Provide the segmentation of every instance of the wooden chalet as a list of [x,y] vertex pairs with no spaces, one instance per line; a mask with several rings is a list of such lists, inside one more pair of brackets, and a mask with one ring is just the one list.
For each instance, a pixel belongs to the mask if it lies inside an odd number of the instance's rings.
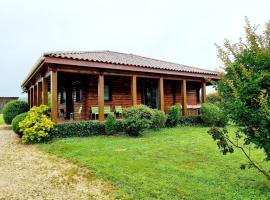
[[208,80],[218,80],[217,72],[192,67],[140,56],[136,55],[107,51],[93,51],[91,52],[52,52],[44,53],[34,66],[22,85],[24,89],[28,92],[28,100],[31,107],[50,103],[51,107],[51,117],[53,122],[62,122],[72,120],[87,120],[92,118],[91,107],[99,107],[98,119],[102,121],[105,119],[104,110],[104,106],[110,106],[112,113],[117,105],[123,108],[138,104],[143,104],[165,111],[168,107],[180,102],[182,106],[183,115],[196,115],[198,114],[201,103],[205,102],[206,94],[206,86],[211,84]]

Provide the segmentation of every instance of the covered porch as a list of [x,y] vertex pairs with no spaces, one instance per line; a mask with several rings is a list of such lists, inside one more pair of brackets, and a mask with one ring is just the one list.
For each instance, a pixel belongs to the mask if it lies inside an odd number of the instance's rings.
[[177,103],[181,103],[183,115],[199,115],[200,104],[205,102],[206,94],[206,80],[193,77],[175,76],[140,73],[125,73],[120,71],[110,70],[98,70],[74,69],[62,67],[49,67],[47,72],[42,75],[34,82],[29,86],[28,93],[28,97],[30,106],[38,106],[42,104],[51,105],[51,118],[55,123],[59,122],[87,120],[95,118],[92,112],[92,107],[98,107],[98,114],[97,118],[101,121],[105,120],[106,116],[104,112],[104,107],[109,106],[111,112],[114,112],[116,106],[121,106],[123,109],[138,104],[144,104],[152,108],[156,108],[165,111],[171,106]]

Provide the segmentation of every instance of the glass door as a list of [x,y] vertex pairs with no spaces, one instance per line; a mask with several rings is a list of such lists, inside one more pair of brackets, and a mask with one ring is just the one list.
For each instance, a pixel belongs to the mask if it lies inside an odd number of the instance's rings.
[[142,81],[142,96],[143,104],[147,105],[148,106],[153,109],[158,108],[158,85],[157,80],[151,79],[147,80]]

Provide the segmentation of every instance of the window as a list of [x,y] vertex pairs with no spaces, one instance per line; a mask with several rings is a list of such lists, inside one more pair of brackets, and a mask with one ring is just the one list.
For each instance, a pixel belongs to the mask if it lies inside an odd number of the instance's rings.
[[76,87],[76,94],[75,92],[76,98],[76,102],[80,102],[82,99],[82,87],[79,83]]
[[107,101],[111,101],[112,100],[111,87],[109,84],[105,84],[104,87],[104,100]]
[[65,88],[61,87],[60,90],[60,104],[62,104],[66,102],[66,92]]

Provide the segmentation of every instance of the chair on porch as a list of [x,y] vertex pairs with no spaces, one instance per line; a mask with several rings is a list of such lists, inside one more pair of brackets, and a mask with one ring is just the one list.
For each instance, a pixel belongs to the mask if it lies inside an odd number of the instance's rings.
[[120,114],[122,118],[123,114],[123,111],[122,106],[115,106],[115,113],[117,117],[117,115],[120,116]]
[[97,115],[99,115],[99,108],[96,106],[92,106],[91,109],[91,120],[93,115],[95,116],[95,121],[97,119]]
[[112,111],[111,113],[111,107],[109,106],[105,106],[104,109],[104,114],[107,115],[113,113]]

